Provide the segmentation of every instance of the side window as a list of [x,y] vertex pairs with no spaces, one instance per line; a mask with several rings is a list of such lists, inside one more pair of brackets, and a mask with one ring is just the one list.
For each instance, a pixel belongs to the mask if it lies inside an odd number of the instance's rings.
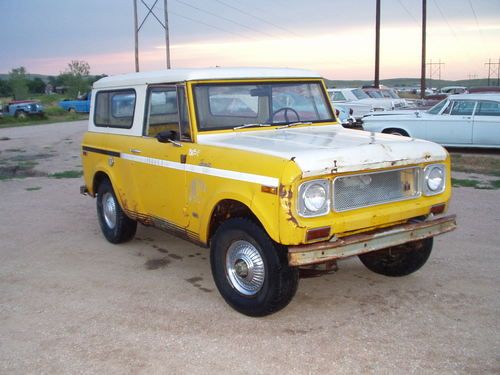
[[[148,91],[148,105],[146,119],[146,128],[144,134],[147,136],[154,137],[159,133],[165,131],[171,131],[177,133],[176,139],[185,140],[191,140],[188,115],[184,87],[168,86],[159,86],[157,87],[151,87]],[[179,128],[181,130],[179,136]]]
[[480,116],[500,116],[500,103],[498,102],[486,101],[479,101],[476,110],[475,115]]
[[472,115],[474,109],[475,103],[474,101],[455,101],[452,109],[450,115],[461,115],[463,116]]
[[96,126],[105,127],[128,128],[132,126],[133,122],[136,98],[136,94],[134,90],[118,90],[116,91],[102,91],[97,93],[95,107],[94,122]]

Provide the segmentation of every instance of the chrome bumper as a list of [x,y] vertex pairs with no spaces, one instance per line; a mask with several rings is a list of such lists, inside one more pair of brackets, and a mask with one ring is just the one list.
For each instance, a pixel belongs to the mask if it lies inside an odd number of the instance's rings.
[[415,222],[392,226],[373,231],[362,233],[340,238],[334,241],[316,243],[308,245],[292,246],[288,247],[288,258],[290,266],[299,266],[324,263],[330,261],[353,256],[386,248],[434,236],[452,231],[456,228],[456,215],[451,215],[440,218],[416,223]]

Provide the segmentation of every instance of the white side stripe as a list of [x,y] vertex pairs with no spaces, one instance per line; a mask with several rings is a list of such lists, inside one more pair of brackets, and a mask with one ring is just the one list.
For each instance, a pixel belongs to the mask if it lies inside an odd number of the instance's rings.
[[272,187],[279,187],[279,180],[276,178],[253,174],[233,171],[189,164],[186,164],[147,157],[123,153],[119,156],[123,159],[155,166],[185,171],[205,175],[207,175],[229,179],[254,183]]

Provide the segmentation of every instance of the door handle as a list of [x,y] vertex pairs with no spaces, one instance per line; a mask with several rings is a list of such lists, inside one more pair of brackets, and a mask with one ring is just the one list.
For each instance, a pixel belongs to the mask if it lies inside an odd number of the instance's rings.
[[130,149],[130,153],[131,152],[135,154],[139,154],[142,152],[140,150],[136,149]]

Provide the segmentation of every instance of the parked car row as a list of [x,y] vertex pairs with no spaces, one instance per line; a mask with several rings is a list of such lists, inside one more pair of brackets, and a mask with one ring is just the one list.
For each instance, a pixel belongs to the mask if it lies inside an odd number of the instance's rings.
[[328,89],[331,102],[336,109],[341,107],[345,110],[349,111],[354,119],[354,124],[360,124],[362,117],[372,112],[391,111],[397,109],[407,108],[410,104],[404,99],[400,98],[394,90],[387,88],[363,87],[365,88],[342,88]]

